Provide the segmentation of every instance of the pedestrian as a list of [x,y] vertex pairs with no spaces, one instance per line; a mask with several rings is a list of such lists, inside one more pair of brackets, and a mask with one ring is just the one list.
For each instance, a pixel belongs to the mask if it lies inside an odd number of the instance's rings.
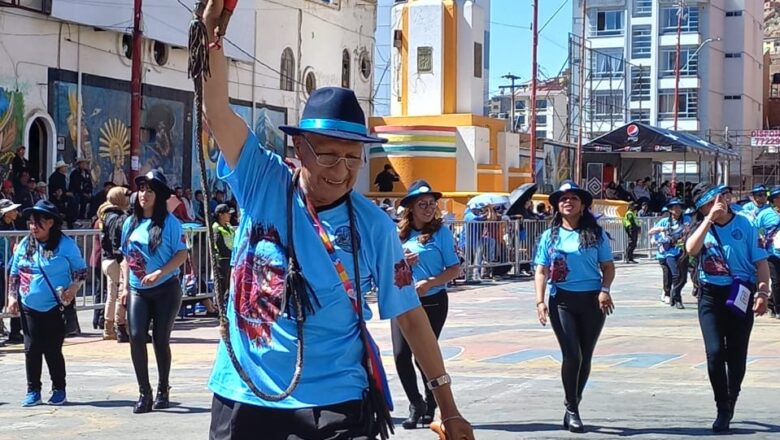
[[195,199],[193,202],[193,210],[195,214],[195,221],[201,225],[205,225],[205,206],[203,191],[201,190],[195,190]]
[[[235,265],[225,330],[228,344],[221,340],[209,385],[214,394],[210,435],[211,440],[251,438],[262,432],[265,438],[326,438],[374,439],[379,435],[386,436],[390,428],[389,396],[378,350],[364,322],[372,316],[366,311],[364,295],[375,286],[380,317],[397,319],[405,334],[436,398],[446,428],[452,438],[473,440],[471,425],[458,412],[437,343],[413,285],[412,272],[405,260],[395,225],[376,205],[352,189],[365,162],[365,143],[380,143],[386,140],[369,136],[364,114],[353,90],[328,86],[316,89],[307,100],[298,126],[279,127],[291,137],[301,167],[294,172],[279,156],[264,147],[229,106],[226,63],[221,47],[209,51],[211,77],[204,84],[204,113],[221,153],[216,174],[228,182],[242,212],[236,240]],[[214,24],[221,13],[222,0],[210,0],[205,12],[209,35],[214,36]],[[252,282],[257,273],[263,283]]]
[[637,209],[640,204],[639,202],[634,202],[629,204],[627,212],[623,219],[623,225],[628,237],[628,242],[625,250],[624,261],[630,264],[638,264],[638,262],[634,260],[634,252],[636,248],[640,230],[640,226],[637,219]]
[[[537,315],[541,324],[546,325],[548,317],[561,349],[562,355],[561,373],[565,397],[565,411],[563,427],[571,432],[585,432],[579,413],[579,408],[591,369],[592,356],[607,315],[613,313],[614,305],[610,293],[615,271],[608,233],[598,224],[591,211],[592,195],[568,180],[555,192],[550,195],[549,200],[554,212],[551,227],[542,234],[537,248],[535,260],[536,268],[535,283]],[[550,286],[549,307],[545,304],[545,292],[548,281]]]
[[62,233],[62,217],[54,205],[47,201],[40,201],[35,206],[24,211],[23,216],[29,219],[30,234],[19,242],[15,250],[9,273],[9,310],[13,313],[21,312],[25,343],[25,363],[27,383],[27,394],[21,404],[26,407],[41,404],[41,385],[42,362],[45,357],[52,383],[52,393],[48,401],[49,405],[63,405],[66,401],[66,368],[62,348],[65,335],[63,308],[73,301],[87,276],[86,264],[75,241]]
[[684,309],[681,292],[687,280],[687,256],[684,251],[684,245],[685,237],[690,230],[691,220],[690,216],[683,214],[682,209],[683,203],[681,199],[674,197],[665,206],[668,210],[668,215],[662,219],[648,232],[658,246],[656,256],[664,274],[664,294],[662,302],[678,309]]
[[11,167],[12,177],[15,184],[18,182],[22,172],[26,172],[29,174],[31,171],[29,160],[25,157],[26,149],[23,145],[16,148],[16,152],[11,162]]
[[391,164],[385,164],[383,171],[382,171],[376,175],[374,184],[379,192],[393,192],[394,182],[400,181],[400,178],[393,168]]
[[113,187],[108,191],[105,202],[98,208],[97,213],[101,235],[100,247],[102,256],[101,269],[106,278],[108,294],[105,302],[104,311],[105,322],[103,336],[103,340],[116,340],[121,343],[129,342],[126,321],[127,311],[125,306],[119,300],[119,292],[124,286],[122,278],[124,274],[121,268],[123,257],[121,249],[122,239],[122,229],[127,217],[127,212],[129,208],[129,190],[123,187]]
[[753,224],[758,231],[761,247],[764,248],[768,255],[768,265],[770,273],[771,285],[771,295],[768,300],[768,309],[771,317],[775,318],[780,316],[780,234],[777,234],[780,230],[780,187],[777,187],[769,192],[769,208],[761,210],[755,218]]
[[76,168],[71,172],[69,180],[69,191],[75,199],[78,209],[77,219],[83,219],[87,218],[87,209],[91,200],[93,191],[93,184],[91,174],[89,169],[90,163],[89,159],[83,158],[79,158],[76,162]]
[[63,191],[63,195],[67,190],[67,170],[68,166],[63,160],[58,160],[55,165],[55,171],[49,176],[48,181],[49,185],[48,187],[49,192],[48,194],[50,198],[58,188]]
[[231,275],[231,260],[233,249],[235,234],[235,229],[230,225],[231,216],[236,212],[226,204],[218,204],[214,213],[216,220],[212,227],[214,235],[214,241],[218,250],[218,257],[219,263],[217,273],[221,280],[222,294],[229,290]]
[[[424,180],[419,180],[412,183],[406,196],[399,203],[406,209],[398,224],[400,239],[403,245],[406,261],[411,266],[416,290],[431,327],[437,340],[447,319],[448,307],[447,283],[455,279],[460,273],[460,260],[456,253],[451,230],[443,224],[437,203],[443,194],[432,190],[430,185]],[[418,388],[415,366],[412,361],[412,352],[397,320],[391,322],[391,327],[394,357],[397,372],[409,402],[409,416],[401,425],[406,429],[415,429],[420,421],[425,425],[431,425],[437,406],[432,392],[426,388],[424,401]],[[424,372],[420,371],[423,385],[428,382]]]
[[[0,236],[0,312],[6,304],[6,270],[10,265],[16,240],[7,236]],[[15,223],[19,214],[19,209],[21,205],[7,199],[0,199],[0,231],[5,232],[16,231]],[[10,323],[9,334],[5,344],[20,344],[24,342],[24,338],[22,334],[22,328],[21,317],[10,317]]]
[[[154,409],[164,409],[170,406],[169,394],[170,386],[169,376],[171,364],[170,335],[181,304],[182,292],[178,276],[181,267],[187,259],[186,239],[180,222],[167,210],[166,201],[173,192],[168,186],[165,176],[156,169],[134,179],[139,192],[132,213],[125,221],[122,229],[121,248],[123,258],[124,282],[122,303],[127,306],[131,354],[140,395],[133,409],[133,413],[146,413]],[[157,393],[153,403],[148,371],[148,357],[146,345],[151,320],[152,324],[152,340],[159,374]]]
[[754,314],[760,316],[766,312],[769,289],[769,271],[766,251],[759,246],[758,232],[746,217],[732,213],[722,198],[720,187],[701,182],[693,191],[696,210],[696,223],[686,241],[686,248],[689,254],[698,257],[700,288],[698,311],[699,322],[703,336],[707,360],[707,369],[717,408],[717,416],[711,427],[714,432],[728,432],[746,370],[749,339],[753,324]]
[[759,212],[770,207],[770,206],[767,202],[767,198],[768,192],[766,186],[762,184],[758,184],[751,189],[750,202],[746,203],[742,208],[743,214],[747,215],[752,220],[757,216]]

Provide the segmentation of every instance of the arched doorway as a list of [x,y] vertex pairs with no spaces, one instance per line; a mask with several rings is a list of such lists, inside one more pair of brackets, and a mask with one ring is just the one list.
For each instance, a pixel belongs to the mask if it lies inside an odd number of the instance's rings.
[[49,115],[41,110],[37,110],[28,116],[26,126],[25,145],[27,158],[29,162],[30,176],[39,181],[45,181],[52,170],[50,169],[53,165],[55,161],[57,153],[56,148],[56,134],[53,121]]

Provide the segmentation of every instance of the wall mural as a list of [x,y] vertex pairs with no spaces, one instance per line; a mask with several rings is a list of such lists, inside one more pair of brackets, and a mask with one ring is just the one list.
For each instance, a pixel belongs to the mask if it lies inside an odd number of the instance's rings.
[[[119,185],[129,184],[130,158],[130,99],[129,86],[126,82],[85,75],[82,82],[81,145],[78,145],[78,114],[77,85],[73,73],[50,69],[50,109],[59,133],[65,134],[65,148],[60,153],[64,161],[71,163],[78,157],[89,158],[93,183],[97,189],[102,187],[103,182],[111,181]],[[144,85],[141,121],[140,175],[152,169],[159,169],[165,174],[171,186],[181,185],[189,176],[189,169],[185,169],[184,162],[191,157],[189,148],[185,149],[184,145],[190,145],[190,131],[191,93]]]
[[[255,122],[251,123],[251,103],[230,103],[232,109],[253,129],[261,143],[278,154],[284,156],[286,149],[286,139],[284,133],[277,128],[287,122],[287,110],[282,108],[257,106],[255,112]],[[206,172],[208,184],[212,192],[219,190],[229,193],[228,184],[216,178],[216,165],[219,152],[214,140],[208,133],[208,128],[204,122],[204,133],[202,134],[204,155],[206,162]],[[193,190],[202,189],[200,178],[200,168],[197,159],[194,155],[193,160],[192,186]]]
[[24,96],[22,92],[9,90],[0,86],[0,178],[6,179],[10,170],[10,163],[13,158],[16,147],[23,145],[24,127]]

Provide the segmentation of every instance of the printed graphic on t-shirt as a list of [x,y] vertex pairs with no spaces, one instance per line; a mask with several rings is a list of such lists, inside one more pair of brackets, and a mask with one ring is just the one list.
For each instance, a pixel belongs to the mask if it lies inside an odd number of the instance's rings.
[[275,227],[257,224],[252,226],[249,239],[242,244],[237,253],[240,256],[235,265],[232,282],[235,307],[238,319],[238,327],[255,346],[265,346],[271,342],[271,328],[282,312],[281,308],[285,289],[286,270],[285,261],[285,251],[281,244],[279,234]]
[[702,268],[705,274],[716,276],[725,276],[729,275],[728,266],[719,249],[718,246],[712,243],[705,243],[702,262]]
[[556,252],[553,254],[550,277],[552,282],[556,283],[560,283],[565,282],[569,273],[569,269],[566,260],[566,255],[560,252]]
[[[353,252],[352,245],[351,227],[345,225],[337,228],[335,232],[335,237],[334,244],[345,252],[349,253]],[[358,246],[360,248],[360,241],[359,236],[355,238]]]
[[143,279],[146,274],[146,262],[142,253],[137,249],[131,249],[127,256],[127,263],[129,268],[138,279]]
[[394,265],[395,272],[394,277],[395,282],[394,283],[396,287],[401,288],[411,285],[413,281],[412,271],[404,258]]

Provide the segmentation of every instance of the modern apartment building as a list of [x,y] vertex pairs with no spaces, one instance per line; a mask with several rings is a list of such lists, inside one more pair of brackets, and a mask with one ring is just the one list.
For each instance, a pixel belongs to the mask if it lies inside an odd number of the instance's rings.
[[[567,75],[540,82],[537,87],[536,112],[536,137],[550,139],[558,141],[567,141],[567,135],[569,131],[567,127],[567,115],[568,101],[566,93]],[[519,84],[515,93],[515,129],[520,132],[529,133],[530,129],[531,88],[529,83]],[[513,116],[511,110],[512,102],[511,93],[493,96],[490,102],[490,117],[509,119]]]
[[[574,0],[573,5],[573,41],[581,41],[583,15],[585,20],[585,51],[584,82],[582,86],[584,129],[586,141],[633,120],[665,128],[674,128],[675,77],[679,0],[588,0],[583,14],[583,0]],[[688,132],[720,142],[712,133],[733,133],[748,132],[762,127],[763,63],[763,2],[755,0],[685,0],[682,10],[679,93],[678,131]],[[572,84],[580,84],[579,46],[573,51]],[[751,166],[749,146],[742,151],[742,172],[749,173]],[[573,125],[579,124],[579,112],[570,107]],[[736,163],[731,172],[732,176],[740,174]],[[573,99],[572,106],[578,105],[578,100]]]

